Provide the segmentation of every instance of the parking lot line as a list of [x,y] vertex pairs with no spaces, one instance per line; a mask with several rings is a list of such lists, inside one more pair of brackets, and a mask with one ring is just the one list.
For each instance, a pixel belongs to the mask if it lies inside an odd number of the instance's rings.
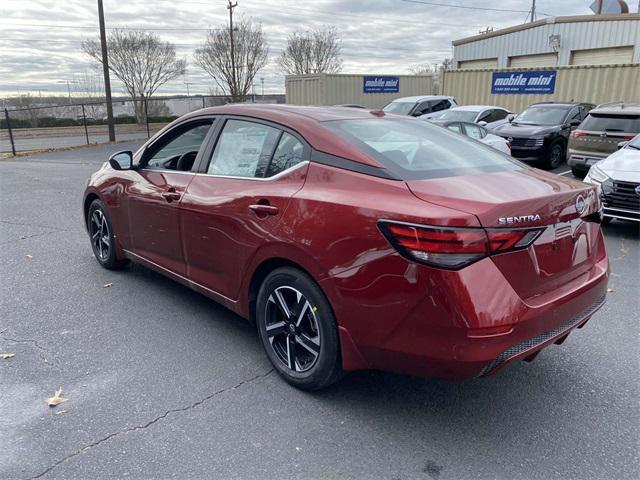
[[557,174],[559,175],[563,175],[563,176],[571,173],[571,170],[567,170],[569,171],[562,172]]

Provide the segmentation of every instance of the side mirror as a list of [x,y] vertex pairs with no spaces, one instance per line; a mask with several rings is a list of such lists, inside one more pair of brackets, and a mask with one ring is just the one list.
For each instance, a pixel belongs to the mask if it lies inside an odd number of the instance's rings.
[[515,114],[509,114],[508,116],[507,114],[507,118],[506,116],[508,122],[511,123],[515,117]]
[[132,168],[133,164],[133,153],[130,151],[123,151],[113,154],[109,159],[109,163],[111,167],[115,170],[128,170]]
[[481,121],[480,122],[479,120],[478,125],[482,126],[486,126],[487,124],[487,122],[483,120]]
[[624,148],[628,143],[628,141],[622,141],[617,144],[617,148],[618,150]]

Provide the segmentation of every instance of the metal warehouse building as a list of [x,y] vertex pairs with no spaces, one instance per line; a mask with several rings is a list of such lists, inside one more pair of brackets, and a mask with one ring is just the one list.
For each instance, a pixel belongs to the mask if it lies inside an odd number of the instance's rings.
[[621,14],[617,15],[591,15],[548,18],[458,40],[452,42],[454,51],[454,68],[463,69],[521,67],[539,67],[543,66],[623,64],[640,62],[640,14]]

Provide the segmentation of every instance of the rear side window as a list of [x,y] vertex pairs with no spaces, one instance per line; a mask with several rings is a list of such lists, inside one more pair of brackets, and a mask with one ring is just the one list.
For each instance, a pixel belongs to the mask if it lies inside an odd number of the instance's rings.
[[581,130],[593,131],[612,132],[640,133],[640,115],[613,115],[590,113],[580,126]]
[[225,125],[217,142],[207,173],[217,175],[240,177],[262,177],[264,172],[267,168],[280,134],[280,130],[266,125],[246,121],[228,120]]
[[325,122],[326,126],[340,136],[383,164],[390,172],[405,180],[436,178],[522,169],[520,165],[508,157],[489,147],[469,140],[446,129],[418,120],[385,117],[387,118],[347,120]]
[[478,140],[483,139],[486,134],[482,128],[476,125],[468,124],[465,125],[465,130],[468,136],[471,138]]
[[295,137],[288,133],[284,132],[267,170],[266,177],[270,177],[288,169],[303,161],[304,147],[302,143]]

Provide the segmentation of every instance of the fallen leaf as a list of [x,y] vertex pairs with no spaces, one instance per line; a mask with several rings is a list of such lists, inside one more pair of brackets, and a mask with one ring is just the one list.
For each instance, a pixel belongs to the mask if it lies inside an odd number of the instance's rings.
[[2,353],[4,354],[0,354],[0,358],[2,358],[4,360],[12,358],[16,355],[12,353]]
[[112,283],[106,283],[108,284],[104,284],[103,287],[104,288],[108,288],[112,286],[114,284]]
[[51,407],[54,407],[68,400],[66,398],[62,398],[62,391],[60,387],[57,391],[56,389],[54,396],[49,398],[46,400],[47,404]]
[[23,235],[18,238],[22,239],[26,239],[27,237]]
[[611,293],[609,292],[613,292],[616,291],[612,288],[609,288],[608,287],[607,292]]
[[32,259],[33,257],[32,255],[28,254],[27,254],[24,256],[28,259]]

